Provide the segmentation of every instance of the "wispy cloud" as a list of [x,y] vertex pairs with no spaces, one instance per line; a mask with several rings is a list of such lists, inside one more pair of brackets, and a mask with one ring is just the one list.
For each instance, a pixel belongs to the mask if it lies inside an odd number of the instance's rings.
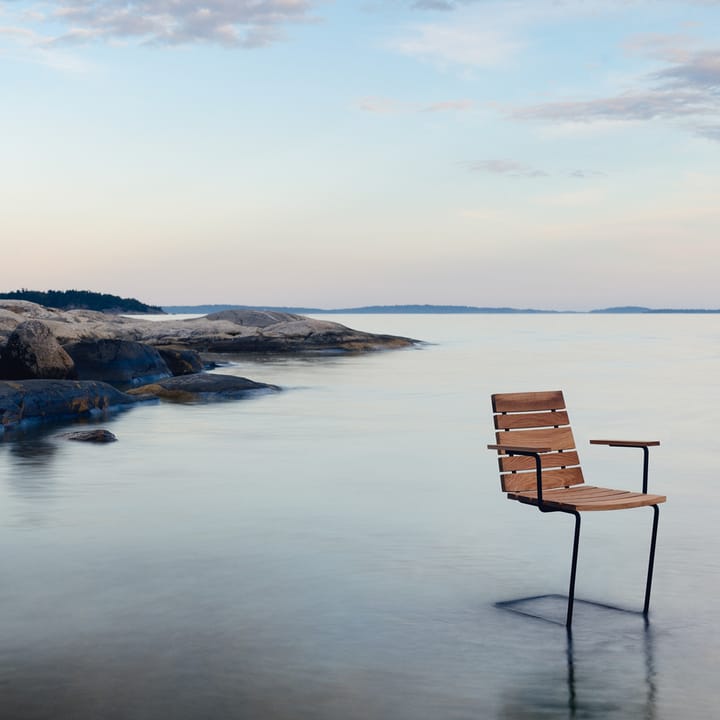
[[566,175],[571,178],[584,179],[595,178],[599,177],[603,177],[607,174],[601,171],[591,170],[576,169],[574,170],[567,171]]
[[[515,178],[537,178],[550,177],[554,173],[509,159],[494,158],[468,163],[469,169],[474,172],[481,172]],[[605,173],[595,170],[573,169],[554,174],[576,179],[584,179],[602,177]]]
[[[552,0],[548,4],[562,12],[580,11],[585,12],[595,12],[617,8],[626,8],[629,0],[584,0],[581,4],[574,0]],[[429,10],[452,11],[476,4],[489,3],[494,0],[409,0],[408,5],[415,10]],[[506,5],[513,4],[519,6],[535,7],[541,4],[542,0],[502,0]],[[720,5],[720,0],[684,0],[685,4],[705,6]],[[668,3],[677,3],[679,0],[631,0],[636,6],[643,3],[651,7],[663,2]]]
[[499,64],[515,53],[519,44],[500,29],[484,28],[473,26],[468,27],[452,22],[415,25],[404,33],[404,37],[398,38],[391,43],[391,47],[398,52],[424,60],[441,64],[449,64],[474,67],[491,67]]
[[720,125],[700,125],[695,128],[696,134],[701,137],[718,142],[720,142]]
[[713,93],[717,99],[720,92],[720,50],[698,52],[694,54],[668,68],[654,73],[652,77],[664,86],[672,88],[684,88],[696,91]]
[[666,67],[638,78],[636,87],[615,95],[586,100],[572,100],[541,103],[517,108],[510,113],[512,118],[520,120],[536,120],[569,123],[623,122],[660,120],[683,121],[695,134],[714,140],[719,140],[715,124],[708,125],[700,120],[720,114],[720,51],[715,49],[692,50],[682,46],[683,36],[654,36],[635,37],[629,45],[634,51],[645,51],[655,58],[660,58],[667,63]]
[[358,102],[358,108],[362,111],[381,114],[429,112],[433,113],[448,112],[464,112],[472,110],[475,105],[474,101],[467,99],[441,101],[425,104],[407,102],[385,97],[365,97]]
[[409,112],[412,108],[408,104],[391,98],[381,97],[364,97],[358,103],[358,108],[365,112],[381,114],[392,114],[402,112]]
[[458,3],[448,0],[417,0],[411,4],[412,9],[429,10],[433,10],[448,11],[456,9]]
[[164,45],[179,45],[195,43],[213,44],[227,47],[253,48],[266,46],[281,39],[283,28],[292,23],[314,21],[311,12],[314,4],[312,0],[206,0],[201,4],[191,0],[52,0],[43,6],[48,22],[65,29],[50,32],[49,27],[41,42],[47,47],[81,44],[99,40],[133,40],[144,43]]
[[489,159],[470,163],[469,166],[472,171],[489,173],[499,175],[518,178],[522,177],[529,178],[545,177],[549,175],[546,171],[531,167],[515,161],[506,159]]
[[473,109],[475,104],[472,100],[464,99],[459,100],[438,102],[433,103],[422,108],[422,111],[427,112],[469,111]]
[[656,118],[674,118],[717,112],[717,99],[706,97],[699,93],[686,90],[676,91],[649,91],[627,92],[617,96],[585,101],[573,101],[545,103],[523,107],[512,112],[512,118],[528,120],[535,119],[575,122],[592,122],[596,120],[650,120]]

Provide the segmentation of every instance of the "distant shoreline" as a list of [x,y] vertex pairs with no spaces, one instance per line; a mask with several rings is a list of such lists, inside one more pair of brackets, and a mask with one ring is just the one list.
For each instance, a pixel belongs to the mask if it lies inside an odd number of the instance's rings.
[[526,308],[457,306],[453,305],[388,305],[330,309],[302,307],[278,306],[262,306],[210,304],[210,305],[176,306],[163,306],[163,311],[170,314],[206,314],[233,309],[241,309],[309,314],[720,314],[720,309],[649,308],[640,306],[623,306],[583,311],[567,310],[549,310]]

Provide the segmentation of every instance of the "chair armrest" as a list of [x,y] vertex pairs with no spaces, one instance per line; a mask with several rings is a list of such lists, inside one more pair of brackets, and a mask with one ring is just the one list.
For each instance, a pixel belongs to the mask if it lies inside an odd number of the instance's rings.
[[489,444],[487,449],[496,450],[511,455],[521,455],[535,458],[538,502],[538,506],[541,511],[545,511],[543,503],[542,482],[542,467],[540,453],[550,452],[552,448],[540,447],[517,446],[501,444]]
[[661,445],[659,441],[636,441],[614,440],[597,440],[589,440],[590,444],[605,445],[612,447],[616,447],[641,448],[643,452],[643,469],[642,490],[643,494],[647,494],[648,482],[649,447]]
[[618,440],[594,439],[596,440],[589,440],[590,444],[607,445],[613,447],[641,447],[660,446],[660,441],[640,441]]

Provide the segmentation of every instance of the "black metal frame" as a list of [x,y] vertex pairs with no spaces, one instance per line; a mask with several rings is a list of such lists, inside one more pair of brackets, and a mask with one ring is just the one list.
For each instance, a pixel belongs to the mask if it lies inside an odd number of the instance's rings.
[[[535,458],[536,468],[538,508],[543,513],[561,512],[575,516],[575,524],[566,620],[566,629],[571,630],[574,605],[574,600],[581,522],[580,512],[576,510],[565,510],[549,507],[543,502],[542,473],[542,464],[540,452],[535,452],[528,450],[512,450],[507,447],[506,452],[508,456],[519,455]],[[649,612],[650,596],[651,592],[659,517],[659,508],[656,504],[651,506],[654,512],[644,603],[642,613],[646,619]],[[647,495],[649,456],[649,450],[647,446],[641,446],[643,453],[643,470],[642,493]],[[637,445],[625,445],[621,443],[613,443],[612,446],[619,447],[637,447]]]

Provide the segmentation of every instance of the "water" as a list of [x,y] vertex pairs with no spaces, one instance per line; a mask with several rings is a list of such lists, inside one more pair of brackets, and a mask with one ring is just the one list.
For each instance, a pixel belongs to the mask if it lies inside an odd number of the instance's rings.
[[[0,717],[20,720],[200,718],[294,720],[605,718],[714,718],[720,695],[715,679],[720,655],[717,622],[720,535],[717,530],[717,432],[720,403],[720,316],[356,316],[332,318],[361,329],[419,337],[432,343],[419,349],[346,357],[242,360],[222,370],[281,385],[284,392],[215,405],[142,405],[102,420],[120,442],[100,447],[57,440],[58,426],[8,436],[0,444]],[[566,591],[572,528],[571,516],[546,515],[503,498],[494,457],[484,446],[491,441],[490,393],[554,388],[564,389],[585,471],[591,483],[640,489],[641,452],[587,445],[592,436],[662,440],[651,452],[650,490],[670,496],[661,513],[651,619],[578,603],[571,643],[562,626],[495,606],[500,601]],[[576,595],[632,609],[640,609],[652,512],[642,509],[584,516]],[[550,619],[563,617],[563,600],[531,601],[531,611]]]

